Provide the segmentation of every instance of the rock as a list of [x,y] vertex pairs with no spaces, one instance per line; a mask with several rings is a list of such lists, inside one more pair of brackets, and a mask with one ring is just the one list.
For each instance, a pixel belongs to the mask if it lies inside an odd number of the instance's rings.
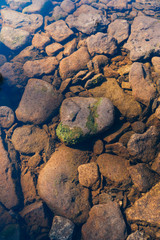
[[53,20],[58,21],[58,20],[66,18],[67,14],[68,15],[65,11],[64,12],[60,6],[55,6],[54,10],[53,8],[53,12],[52,16]]
[[46,239],[48,238],[48,234],[50,222],[48,216],[49,215],[46,208],[42,202],[43,201],[38,201],[40,202],[36,202],[24,207],[22,211],[20,213],[21,217],[24,219],[25,223],[25,229],[29,237],[29,239],[35,239],[41,236],[43,235],[41,234],[45,234],[44,239]]
[[64,47],[59,43],[53,43],[51,44],[46,46],[45,50],[48,56],[52,56],[57,54],[59,51],[63,50]]
[[131,156],[142,161],[143,162],[148,162],[154,159],[156,151],[156,144],[158,143],[159,137],[159,132],[158,132],[156,127],[155,126],[151,126],[145,133],[141,134],[136,134],[136,133],[132,135],[128,143],[128,150]]
[[159,73],[160,75],[160,57],[156,57],[156,56],[151,59],[153,60],[151,60],[154,67],[155,72]]
[[93,152],[95,155],[99,155],[102,154],[103,150],[104,150],[104,146],[103,141],[99,139],[99,140],[96,141],[93,147]]
[[155,159],[152,164],[151,169],[152,167],[152,170],[156,172],[160,175],[160,153],[158,153],[157,157]]
[[92,88],[93,88],[99,85],[106,80],[104,76],[102,74],[98,74],[96,75],[91,79],[89,79],[86,83],[84,87],[87,89]]
[[143,134],[145,130],[146,127],[144,123],[140,121],[137,121],[131,124],[132,130],[136,133],[138,133]]
[[79,179],[80,184],[85,187],[90,188],[92,188],[92,190],[96,190],[99,186],[100,182],[98,167],[96,163],[92,162],[91,163],[83,164],[78,167]]
[[103,69],[104,75],[106,78],[118,78],[119,76],[119,75],[118,71],[113,70],[111,67],[106,65]]
[[53,153],[50,159],[45,166],[40,172],[38,180],[38,191],[41,197],[46,203],[55,215],[59,215],[65,217],[69,219],[75,223],[83,223],[87,218],[90,207],[89,202],[89,191],[87,188],[83,188],[78,182],[78,174],[77,169],[79,165],[88,162],[89,158],[87,152],[76,149],[72,149],[62,145],[58,150]]
[[0,41],[5,45],[12,50],[17,50],[21,48],[27,44],[29,40],[30,36],[30,35],[27,31],[20,29],[14,29],[11,27],[6,26],[2,27],[0,34]]
[[87,221],[82,227],[82,235],[84,240],[89,240],[87,239],[93,240],[97,239],[106,240],[106,239],[111,240],[117,240],[121,239],[122,240],[126,239],[127,235],[127,232],[125,222],[124,222],[122,214],[119,207],[117,203],[107,200],[109,201],[105,204],[101,204],[93,206],[89,213],[89,217]]
[[106,18],[102,13],[102,11],[96,9],[91,6],[84,4],[83,4],[72,14],[74,15],[69,15],[65,20],[67,24],[68,24],[70,28],[75,28],[79,31],[88,35],[97,31],[97,30],[101,30],[106,28],[109,22]]
[[41,129],[38,127],[31,125],[24,125],[24,126],[16,128],[13,133],[12,138],[12,142],[16,150],[20,152],[20,153],[29,154],[38,153],[42,151],[43,150],[47,151],[49,147],[49,139],[47,133],[46,134],[45,130]]
[[83,47],[79,48],[79,49],[69,56],[61,60],[59,67],[60,77],[61,75],[62,80],[64,80],[68,78],[72,77],[78,72],[83,69],[85,69],[87,68],[87,64],[90,59],[90,57],[88,53],[87,48]]
[[32,2],[32,0],[6,0],[7,4],[9,4],[10,8],[14,10],[21,10]]
[[129,159],[130,157],[129,153],[127,149],[122,143],[118,142],[117,143],[107,144],[105,146],[105,152],[108,153],[115,154],[126,159]]
[[50,39],[47,35],[43,35],[39,33],[36,33],[33,38],[32,41],[32,45],[36,48],[40,49],[44,49],[44,47],[50,43]]
[[69,28],[68,27],[64,21],[63,20],[59,20],[57,21],[53,23],[52,23],[46,27],[45,28],[45,29],[51,36],[56,42],[61,42],[65,40],[71,36],[72,34],[73,36],[73,31]]
[[96,55],[92,60],[93,65],[94,69],[94,72],[97,74],[99,74],[104,66],[107,65],[108,61],[108,58],[104,55]]
[[129,73],[131,69],[131,65],[125,65],[121,67],[120,67],[117,72],[122,76]]
[[147,58],[152,54],[157,54],[160,50],[160,44],[158,44],[160,39],[160,24],[158,20],[154,18],[149,17],[142,15],[144,16],[139,16],[135,18],[131,27],[131,33],[129,38],[127,42],[123,47],[130,51],[130,60],[135,61],[142,58],[146,59]]
[[0,68],[5,62],[6,64],[7,60],[5,56],[5,55],[0,54]]
[[123,10],[128,8],[128,4],[129,0],[120,0],[122,1],[116,0],[112,0],[107,3],[107,7],[119,10]]
[[116,19],[115,21],[110,24],[109,23],[108,30],[108,35],[110,35],[116,39],[119,45],[121,43],[128,38],[129,34],[129,25],[127,21],[128,20],[120,19]]
[[32,0],[32,4],[28,6],[23,9],[23,13],[29,14],[30,15],[32,13],[38,13],[44,15],[45,15],[46,11],[47,13],[49,8],[50,9],[52,6],[52,4],[50,0]]
[[0,239],[9,240],[20,240],[21,232],[19,224],[10,224],[6,226],[0,233]]
[[92,56],[95,54],[105,54],[114,55],[116,52],[117,48],[115,39],[107,34],[100,32],[99,32],[94,35],[92,35],[86,39],[87,45],[89,52]]
[[[2,139],[0,137],[0,162],[1,166],[0,171],[0,193],[1,191],[0,198],[0,202],[3,203],[6,208],[10,209],[19,205],[19,199],[17,195],[17,191],[15,191],[19,188],[18,185],[18,181],[16,184],[17,176],[16,177],[17,172],[16,170],[10,161],[8,154],[3,145]],[[13,173],[16,175],[15,179],[13,179]]]
[[159,1],[157,0],[136,0],[136,3],[140,4],[140,7],[146,9],[151,9],[155,11],[157,11],[159,9],[160,5]]
[[52,225],[49,235],[50,240],[72,240],[73,238],[74,233],[75,229],[75,224],[73,222],[66,218],[59,216],[55,216],[53,219]]
[[137,231],[133,233],[128,236],[127,240],[146,240],[149,238],[145,236],[144,232],[140,231],[137,230]]
[[155,98],[156,94],[156,90],[154,86],[149,81],[149,77],[142,63],[136,62],[132,65],[129,75],[129,81],[131,84],[132,90],[132,94],[135,98],[138,102],[139,101],[148,106],[151,100]]
[[30,122],[36,124],[40,124],[44,122],[56,113],[61,103],[63,98],[61,94],[54,89],[53,89],[52,85],[42,80],[36,79],[30,79],[26,87],[18,107],[16,110],[16,116],[19,121],[26,122]]
[[160,182],[159,182],[148,192],[142,197],[136,201],[132,207],[128,208],[127,207],[126,213],[127,221],[141,221],[146,222],[155,226],[160,226],[160,208],[159,204],[160,198]]
[[6,106],[1,106],[0,109],[0,126],[3,128],[8,128],[12,126],[15,120],[14,111],[13,113],[12,109]]
[[68,13],[68,14],[72,13],[75,9],[75,5],[73,1],[69,0],[63,0],[60,6],[63,10],[64,11]]
[[130,166],[128,169],[133,183],[136,188],[141,192],[145,192],[150,189],[155,182],[157,178],[156,174],[143,163],[139,163],[134,166]]
[[105,82],[99,87],[94,88],[89,90],[93,95],[95,97],[100,97],[104,96],[110,99],[114,105],[115,106],[116,106],[123,116],[127,118],[128,120],[132,120],[139,117],[141,115],[142,111],[140,104],[136,101],[135,102],[134,98],[126,93],[124,93],[120,86],[118,84],[116,80],[116,79],[109,78],[108,77],[107,82]]
[[114,119],[114,108],[111,102],[107,98],[103,98],[95,99],[93,98],[74,97],[68,98],[64,100],[61,106],[60,113],[61,122],[58,126],[56,131],[57,135],[61,141],[68,145],[75,144],[79,143],[82,139],[104,131],[110,128],[113,123]]
[[101,173],[104,177],[109,179],[117,183],[122,182],[129,179],[129,173],[127,169],[129,166],[129,162],[125,159],[123,158],[118,156],[105,153],[101,155],[97,158],[97,163],[99,167]]
[[39,77],[44,74],[51,74],[55,69],[58,64],[56,57],[48,57],[38,60],[30,61],[26,61],[24,65],[23,66],[24,72],[27,76],[31,78],[34,77]]
[[73,40],[69,42],[64,45],[64,56],[68,56],[72,54],[76,49],[77,45],[77,40],[75,37]]
[[7,9],[2,9],[1,12],[2,17],[4,26],[7,27],[11,27],[15,29],[13,30],[21,31],[19,30],[24,30],[30,33],[34,33],[37,29],[41,27],[43,23],[43,18],[41,15],[37,14],[29,14],[31,15],[21,13],[19,12]]

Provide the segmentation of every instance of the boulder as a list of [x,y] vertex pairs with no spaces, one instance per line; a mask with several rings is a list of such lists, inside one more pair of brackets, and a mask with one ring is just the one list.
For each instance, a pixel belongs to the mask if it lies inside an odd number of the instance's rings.
[[57,149],[58,150],[53,153],[50,159],[45,166],[40,172],[38,179],[38,191],[40,196],[53,212],[55,215],[59,215],[65,217],[69,219],[75,223],[83,223],[87,219],[90,208],[89,199],[89,191],[87,188],[83,188],[78,182],[78,174],[77,169],[79,165],[88,162],[89,157],[87,152],[76,149],[72,149],[63,145]]
[[30,79],[26,87],[18,107],[16,110],[16,116],[19,121],[26,122],[30,122],[36,124],[40,124],[44,122],[49,118],[55,114],[59,107],[61,103],[63,98],[61,94],[59,93],[54,89],[53,89],[52,85],[42,80],[36,79]]
[[127,236],[127,231],[125,223],[121,212],[119,207],[117,203],[107,200],[109,201],[105,204],[101,204],[93,206],[89,213],[89,217],[87,221],[82,227],[82,235],[84,240],[89,240],[87,239],[93,240],[97,239],[98,240],[121,240],[125,240]]
[[95,98],[76,97],[72,98],[68,98],[64,100],[61,106],[60,113],[61,122],[58,126],[56,131],[57,135],[61,141],[68,145],[76,144],[80,142],[85,138],[104,131],[110,128],[114,121],[114,109],[113,105],[110,100],[106,98],[101,98],[97,99]]
[[129,25],[127,21],[128,20],[120,19],[116,19],[115,21],[109,24],[108,29],[108,35],[110,35],[116,39],[119,45],[121,43],[128,38],[129,34]]

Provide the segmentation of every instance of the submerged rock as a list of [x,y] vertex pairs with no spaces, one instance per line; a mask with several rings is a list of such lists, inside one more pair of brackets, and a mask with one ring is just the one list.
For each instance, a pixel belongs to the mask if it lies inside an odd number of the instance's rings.
[[15,119],[14,113],[12,109],[6,106],[1,106],[0,109],[0,126],[3,128],[7,128],[12,127],[10,126],[14,123]]
[[32,4],[31,4],[23,9],[23,13],[27,13],[25,14],[29,13],[27,14],[36,13],[45,14],[45,13],[48,9],[49,8],[52,6],[51,1],[52,0],[32,0]]
[[110,24],[109,23],[108,30],[108,35],[110,35],[116,39],[118,43],[119,44],[128,38],[129,34],[129,25],[127,21],[123,19],[116,19],[115,21]]
[[72,144],[76,144],[82,141],[86,137],[99,133],[108,129],[113,124],[114,118],[114,108],[112,104],[109,99],[105,98],[98,98],[100,99],[93,98],[75,97],[73,98],[68,98],[63,101],[60,111],[61,122],[58,126],[56,131],[57,135],[61,141],[68,145]]
[[7,4],[9,4],[11,9],[16,10],[20,10],[27,6],[27,5],[31,4],[32,0],[6,0]]

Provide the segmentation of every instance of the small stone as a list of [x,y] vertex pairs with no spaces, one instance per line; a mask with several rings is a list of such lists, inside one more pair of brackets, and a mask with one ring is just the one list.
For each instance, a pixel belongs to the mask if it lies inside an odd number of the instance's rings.
[[65,80],[61,83],[60,90],[63,94],[65,91],[66,91],[70,84],[72,80],[73,79],[69,78]]
[[96,75],[91,79],[87,81],[84,87],[87,89],[92,88],[93,88],[98,85],[99,85],[106,80],[104,76],[102,74],[98,74]]
[[160,105],[159,105],[156,110],[155,112],[155,116],[160,120]]
[[48,56],[52,56],[57,54],[59,51],[63,50],[64,47],[59,43],[53,43],[49,45],[45,48],[45,50]]
[[75,228],[75,224],[73,222],[66,218],[59,216],[55,216],[53,219],[51,230],[50,229],[49,236],[50,240],[72,240],[74,233]]
[[158,154],[154,161],[153,162],[152,167],[151,165],[151,169],[158,173],[160,176],[160,153],[158,153]]
[[122,143],[118,142],[116,143],[110,144],[106,144],[105,147],[105,152],[108,153],[113,153],[119,156],[124,158],[129,159],[130,157],[129,153],[127,149]]
[[155,72],[159,73],[160,75],[160,57],[153,57],[152,60],[151,60],[154,67]]
[[118,78],[119,77],[119,73],[111,68],[112,67],[106,66],[103,68],[104,76],[107,78]]
[[98,167],[96,163],[92,162],[93,163],[89,163],[81,165],[78,167],[79,179],[79,181],[81,185],[86,187],[88,188],[92,188],[92,190],[96,190],[99,186],[100,182],[99,175]]
[[129,34],[129,25],[127,21],[128,20],[120,19],[116,19],[115,21],[110,24],[109,23],[108,30],[108,34],[115,38],[117,41],[119,45],[121,43],[128,38]]
[[15,116],[13,110],[10,108],[6,106],[1,106],[0,109],[0,126],[3,128],[8,128],[12,126],[15,120]]
[[132,130],[136,133],[140,133],[140,134],[144,133],[146,127],[144,123],[140,121],[137,121],[131,124]]
[[83,87],[79,85],[80,86],[72,86],[70,87],[70,91],[75,94],[77,94],[85,90],[84,89]]
[[63,10],[64,11],[68,13],[68,14],[74,11],[75,9],[75,5],[73,1],[69,0],[63,0],[60,6]]
[[104,149],[104,145],[102,140],[97,140],[94,144],[93,148],[93,152],[95,155],[99,155],[102,154],[102,153]]
[[76,49],[77,45],[77,40],[75,37],[73,40],[69,42],[64,45],[64,56],[68,56],[72,54]]
[[148,240],[148,237],[145,236],[144,232],[138,231],[137,229],[137,231],[133,233],[128,236],[127,240]]
[[104,55],[96,55],[92,60],[93,65],[94,69],[94,72],[97,74],[101,73],[102,69],[106,64],[107,66],[108,61],[108,57],[107,57]]
[[37,48],[40,49],[44,49],[45,46],[50,43],[51,40],[50,39],[47,35],[43,35],[39,33],[36,33],[33,38],[32,41],[32,45]]
[[29,158],[28,163],[27,162],[28,167],[33,169],[37,167],[40,163],[42,159],[42,158],[40,154],[36,153],[36,154]]
[[132,90],[131,89],[131,84],[129,82],[125,82],[123,80],[121,85],[122,89]]

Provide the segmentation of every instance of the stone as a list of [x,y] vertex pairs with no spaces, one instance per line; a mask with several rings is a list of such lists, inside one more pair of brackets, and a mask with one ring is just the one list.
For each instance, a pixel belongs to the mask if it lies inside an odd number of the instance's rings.
[[6,0],[7,4],[9,4],[10,8],[14,10],[21,10],[28,5],[31,4],[32,0]]
[[104,131],[110,128],[113,123],[114,119],[114,108],[111,102],[106,98],[100,98],[98,99],[94,98],[76,97],[68,98],[64,100],[61,106],[60,112],[60,116],[61,122],[58,126],[56,131],[57,135],[61,141],[68,145],[76,144],[80,142],[85,138],[99,133]]
[[30,35],[27,31],[20,29],[14,29],[11,27],[5,26],[3,27],[2,28],[0,34],[0,41],[6,46],[12,50],[14,50],[14,51],[19,49],[26,45],[28,43],[30,36]]
[[98,74],[96,75],[92,78],[87,81],[84,87],[87,89],[93,88],[99,85],[103,82],[107,80],[105,78],[102,74]]
[[114,70],[109,66],[106,65],[103,69],[104,76],[107,78],[118,78],[119,76],[119,75],[118,71]]
[[156,172],[160,175],[160,154],[159,152],[156,158],[155,158],[151,166],[151,169]]
[[116,52],[117,48],[116,44],[116,40],[111,36],[108,35],[108,34],[100,32],[99,32],[94,35],[92,35],[86,39],[88,49],[89,53],[93,56],[95,54],[105,54],[114,55]]
[[59,70],[60,75],[62,79],[63,80],[64,80],[68,78],[72,77],[78,72],[83,69],[85,69],[87,68],[87,64],[90,59],[89,52],[88,54],[87,48],[83,47],[80,48],[69,56],[65,58],[60,61]]
[[72,240],[74,235],[75,228],[75,224],[73,222],[66,218],[59,216],[55,216],[53,219],[51,230],[50,229],[49,236],[50,240]]
[[127,208],[126,213],[127,222],[128,221],[142,221],[159,227],[160,225],[160,207],[159,203],[160,199],[160,182],[155,185],[155,186],[151,188],[151,190],[144,195],[135,202],[134,205],[129,208]]
[[78,167],[79,179],[79,183],[83,186],[89,188],[93,188],[91,189],[95,190],[99,187],[100,181],[100,179],[98,167],[96,163],[92,162],[91,163],[83,164]]
[[66,91],[70,84],[71,84],[72,80],[73,79],[69,78],[63,81],[62,82],[60,87],[60,91],[63,93]]
[[88,216],[88,213],[90,209],[89,198],[89,191],[87,188],[83,188],[78,182],[78,174],[77,169],[79,165],[85,163],[89,161],[89,157],[87,152],[72,148],[72,149],[63,145],[58,148],[58,150],[53,153],[50,159],[45,166],[40,172],[38,179],[38,191],[40,196],[53,212],[56,216],[57,215],[68,218],[75,223],[79,224],[85,222]]
[[107,200],[109,201],[105,204],[100,204],[93,206],[89,213],[89,217],[87,221],[82,227],[82,235],[84,240],[89,240],[87,239],[93,240],[97,239],[106,240],[106,239],[111,240],[117,240],[121,239],[122,240],[126,239],[127,235],[127,232],[125,223],[121,212],[119,207],[117,203]]
[[96,55],[92,60],[93,65],[94,69],[94,72],[97,74],[101,73],[102,69],[106,64],[107,66],[108,60],[108,58],[104,55]]
[[116,39],[118,44],[122,43],[124,41],[128,38],[129,34],[129,25],[127,21],[128,20],[120,19],[116,19],[115,21],[109,24],[107,32],[109,36],[110,35]]
[[6,106],[1,106],[0,109],[0,126],[3,128],[8,128],[12,126],[15,120],[15,116],[13,110],[10,108]]
[[159,137],[159,132],[158,132],[156,127],[155,126],[151,126],[146,132],[142,134],[138,134],[136,133],[132,135],[129,141],[127,146],[129,151],[130,155],[137,159],[141,160],[143,162],[149,162],[154,159],[156,152],[156,144],[158,143]]
[[69,28],[63,20],[59,20],[57,21],[53,23],[52,23],[46,27],[45,28],[45,29],[51,36],[56,42],[61,42],[65,40],[71,36],[72,34],[73,36],[73,31]]
[[131,33],[127,42],[123,47],[128,50],[130,51],[130,58],[132,61],[136,61],[142,58],[146,59],[147,58],[152,54],[154,54],[159,53],[160,49],[160,43],[159,45],[160,35],[160,24],[158,20],[157,19],[146,16],[142,15],[144,16],[139,16],[135,17],[131,27]]
[[100,140],[97,140],[94,144],[93,148],[93,152],[96,156],[97,155],[103,154],[102,153],[104,149],[104,145],[103,141],[99,139]]
[[23,13],[27,14],[38,13],[44,15],[48,12],[48,8],[49,10],[52,6],[52,4],[50,0],[32,0],[32,4],[31,4],[23,9]]
[[129,179],[129,173],[127,169],[129,166],[129,161],[128,161],[124,158],[114,155],[106,153],[102,154],[97,158],[97,163],[99,167],[100,172],[105,178],[109,179],[114,182],[119,183]]
[[15,11],[8,9],[2,9],[1,12],[2,17],[4,26],[8,27],[12,27],[15,31],[17,28],[17,31],[24,30],[30,33],[33,33],[42,26],[43,22],[43,17],[39,14],[29,14],[31,15],[20,13],[22,12]]
[[47,35],[43,35],[39,33],[36,33],[33,38],[32,41],[32,45],[36,48],[41,49],[41,50],[45,48],[45,46],[49,44],[51,40],[50,39]]
[[72,54],[76,49],[77,45],[77,40],[75,37],[73,40],[69,42],[64,45],[64,56],[68,56]]
[[107,7],[119,10],[123,10],[128,8],[128,2],[131,2],[128,0],[120,0],[122,1],[116,0],[112,0],[107,3]]
[[24,126],[16,128],[14,131],[11,139],[15,149],[21,153],[26,154],[30,154],[39,153],[43,150],[47,151],[49,147],[49,139],[47,134],[45,131],[45,130],[39,128],[39,127],[31,125],[24,125]]
[[75,9],[75,5],[73,1],[69,0],[63,0],[60,6],[63,10],[64,11],[68,13],[68,14],[72,13]]
[[5,55],[0,54],[0,68],[6,61],[7,63],[7,59],[6,59]]
[[48,56],[52,56],[57,54],[59,51],[63,50],[64,47],[59,43],[55,43],[57,42],[53,43],[49,45],[46,46],[45,50]]
[[16,170],[10,161],[8,154],[8,153],[5,149],[1,137],[0,139],[0,162],[1,166],[0,171],[0,193],[1,191],[0,198],[0,202],[3,203],[6,208],[10,209],[19,205],[19,199],[17,195],[16,189],[18,188],[18,181],[16,184],[17,176],[14,180],[13,177],[13,171],[16,177],[17,172],[16,171]]
[[97,31],[97,30],[101,30],[107,27],[107,26],[109,22],[106,17],[102,14],[102,11],[96,9],[89,5],[83,4],[73,13],[73,15],[68,16],[65,21],[69,26],[71,28],[75,28],[79,31],[88,35]]
[[131,124],[132,130],[136,133],[144,134],[142,133],[144,133],[146,128],[145,123],[144,123],[141,121],[137,121]]
[[122,143],[118,142],[117,143],[107,144],[105,146],[105,151],[106,153],[115,154],[121,157],[126,159],[130,159],[130,157],[129,153],[127,149]]
[[39,77],[44,74],[51,74],[55,69],[58,64],[58,62],[56,58],[54,57],[47,57],[39,60],[27,61],[26,61],[24,65],[23,64],[24,74],[31,78],[35,77]]
[[132,94],[135,98],[138,101],[148,106],[150,102],[150,101],[154,99],[156,95],[156,90],[152,83],[149,82],[149,79],[150,80],[148,75],[143,64],[138,62],[134,62],[132,66],[129,75],[129,81],[131,84],[132,90]]
[[120,67],[117,72],[122,76],[128,74],[129,74],[129,73],[131,69],[131,66],[133,65],[125,65],[121,67]]
[[53,10],[52,19],[56,21],[58,21],[58,20],[66,18],[66,17],[68,14],[64,11],[63,10],[60,6],[55,6],[55,8]]
[[145,236],[144,232],[137,230],[137,231],[133,233],[128,236],[127,240],[148,240],[148,237]]
[[158,179],[155,173],[150,169],[144,163],[140,163],[133,166],[130,166],[128,169],[133,183],[136,188],[141,192],[145,192],[151,188],[152,186],[156,181]]
[[47,239],[48,237],[48,235],[50,223],[47,210],[45,206],[42,202],[43,201],[39,201],[26,206],[23,209],[20,213],[20,215],[24,220],[26,225],[25,228],[26,232],[28,235],[30,239],[35,239],[41,236],[43,235],[41,234],[45,234],[44,238]]
[[154,67],[155,72],[159,73],[160,75],[160,57],[155,56],[154,58],[153,56],[151,60]]
[[36,124],[40,124],[46,121],[51,117],[55,115],[61,103],[63,98],[61,94],[54,89],[53,89],[52,85],[42,80],[36,79],[30,79],[27,84],[18,107],[16,110],[16,116],[19,121],[26,122],[30,122]]

